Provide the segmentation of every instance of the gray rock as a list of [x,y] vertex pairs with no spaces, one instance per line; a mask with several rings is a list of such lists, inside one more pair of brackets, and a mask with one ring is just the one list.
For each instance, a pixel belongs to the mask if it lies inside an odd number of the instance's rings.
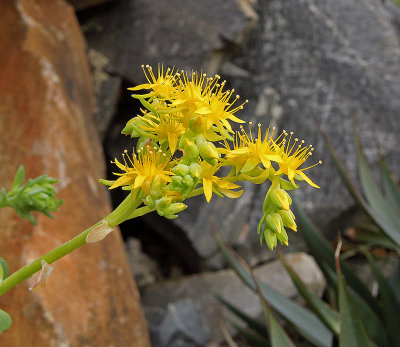
[[[395,173],[400,171],[400,124],[399,120],[400,98],[400,54],[399,37],[393,20],[378,0],[337,0],[317,1],[313,0],[287,1],[274,0],[260,2],[258,8],[259,22],[243,50],[222,67],[223,75],[242,96],[250,101],[240,116],[255,123],[272,124],[280,130],[294,131],[296,137],[314,145],[316,149],[308,164],[312,165],[322,159],[324,164],[306,172],[322,189],[311,188],[305,182],[294,195],[317,225],[323,227],[354,205],[341,180],[316,125],[316,119],[334,146],[353,180],[357,181],[357,167],[354,145],[354,115],[358,120],[358,126],[368,159],[373,165],[377,159],[375,136],[379,142],[383,153]],[[177,221],[185,230],[200,254],[209,257],[216,248],[211,236],[212,222],[229,244],[238,248],[242,256],[254,264],[264,259],[265,253],[259,253],[258,240],[255,230],[261,217],[261,206],[267,186],[246,185],[246,192],[239,200],[217,199],[207,206],[201,198],[198,203],[193,202]],[[305,249],[301,236],[290,233],[289,238],[290,247],[297,250]],[[246,240],[241,245],[239,236],[249,230]],[[336,231],[324,228],[328,234]]]
[[201,310],[191,299],[184,299],[168,304],[166,313],[158,328],[159,340],[161,343],[160,347],[163,346],[183,346],[187,347],[192,346],[194,347],[206,345],[209,329],[207,324],[201,314]]
[[[221,341],[222,337],[219,326],[219,320],[232,320],[239,322],[234,316],[219,304],[214,295],[216,293],[235,305],[252,317],[257,317],[263,312],[258,296],[245,287],[240,280],[232,270],[221,270],[217,272],[189,276],[178,280],[171,280],[157,283],[157,285],[148,288],[143,292],[142,301],[146,312],[152,312],[156,309],[165,309],[169,303],[189,298],[199,305],[210,328],[209,341]],[[286,256],[288,262],[312,291],[321,296],[325,286],[324,278],[312,257],[304,253],[293,253]],[[297,293],[296,289],[279,261],[275,261],[256,267],[254,272],[258,279],[287,297],[295,297]],[[160,317],[153,320],[147,315],[150,325],[155,329],[160,326]]]
[[121,76],[131,81],[142,81],[144,77],[140,67],[143,63],[155,66],[159,63],[163,63],[169,66],[175,65],[178,69],[204,69],[210,73],[215,73],[219,68],[230,46],[241,44],[256,23],[257,16],[247,0],[236,1],[232,0],[209,0],[200,2],[195,0],[127,0],[115,2],[103,7],[87,17],[83,21],[84,32],[90,48],[103,53],[110,59],[110,72]]
[[358,126],[367,155],[371,162],[376,161],[375,133],[384,154],[389,160],[395,173],[400,171],[398,110],[400,106],[400,54],[399,37],[381,2],[376,0],[351,1],[347,0],[331,0],[322,2],[309,0],[283,2],[278,0],[259,3],[260,24],[242,55],[233,62],[250,73],[251,78],[238,81],[238,90],[252,82],[255,103],[253,121],[265,123],[272,122],[281,130],[294,131],[296,136],[304,139],[315,146],[314,162],[323,159],[324,165],[309,171],[310,176],[323,188],[319,190],[311,188],[301,189],[296,195],[317,223],[322,225],[354,203],[345,190],[316,126],[315,119],[319,122],[352,176],[356,180],[356,163],[353,137],[354,133],[353,117],[358,116]]
[[134,238],[129,238],[125,244],[128,261],[131,269],[132,274],[139,289],[140,290],[154,283],[162,277],[160,270],[156,262],[144,253],[142,251],[141,245],[140,241]]
[[91,68],[96,101],[95,124],[102,140],[104,140],[106,132],[108,129],[112,121],[115,114],[121,91],[121,85],[122,79],[118,76],[111,76],[108,72],[109,59],[102,53],[89,48],[88,57]]

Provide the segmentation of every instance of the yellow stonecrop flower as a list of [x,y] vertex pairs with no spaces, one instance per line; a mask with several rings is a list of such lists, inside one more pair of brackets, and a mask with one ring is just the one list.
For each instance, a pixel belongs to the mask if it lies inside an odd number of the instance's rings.
[[[170,167],[169,169],[170,159],[162,151],[157,149],[157,147],[151,147],[150,145],[146,145],[142,150],[138,150],[138,154],[130,157],[125,150],[124,157],[124,164],[120,163],[116,158],[114,162],[124,173],[113,173],[120,177],[111,185],[110,189],[111,189],[121,186],[127,187],[131,190],[141,188],[146,194],[150,194],[150,187],[153,179],[157,176],[166,182],[170,182],[173,173]],[[127,156],[129,163],[125,159]]]
[[221,193],[229,198],[237,198],[241,196],[244,190],[235,191],[234,189],[241,188],[241,186],[228,181],[214,175],[219,168],[218,166],[210,165],[205,160],[200,163],[202,170],[202,180],[204,192],[207,202],[211,201],[213,191],[217,193]]
[[299,165],[300,166],[311,156],[314,149],[311,145],[303,148],[304,140],[300,141],[296,138],[292,142],[293,132],[290,133],[288,141],[287,139],[288,133],[284,131],[283,134],[283,138],[277,143],[276,152],[281,158],[281,161],[279,163],[279,170],[274,174],[279,175],[285,174],[292,183],[294,183],[294,179],[298,176],[312,186],[316,188],[321,188],[313,182],[311,180],[303,171],[307,170],[318,165],[322,163],[322,160],[311,166],[304,168],[299,169]]
[[172,155],[176,150],[178,141],[185,131],[186,130],[181,123],[182,116],[179,112],[175,114],[160,114],[159,116],[155,116],[149,113],[145,113],[145,116],[139,118],[143,121],[139,125],[140,129],[148,133],[148,137],[154,139],[161,144],[168,142]]
[[[147,65],[141,65],[148,83],[142,84],[132,88],[128,88],[128,90],[136,91],[144,89],[152,89],[152,92],[140,96],[143,98],[156,97],[164,100],[170,98],[175,91],[176,87],[176,81],[179,77],[179,73],[174,73],[174,69],[169,68],[168,67],[164,74],[164,69],[163,65],[158,65],[158,73],[157,77],[155,76],[151,66]],[[145,66],[148,72],[146,73]]]

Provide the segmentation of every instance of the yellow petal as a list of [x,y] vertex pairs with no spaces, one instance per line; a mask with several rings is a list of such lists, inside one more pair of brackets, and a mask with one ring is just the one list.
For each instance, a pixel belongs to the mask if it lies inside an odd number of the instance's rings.
[[220,192],[229,198],[238,198],[242,195],[243,191],[244,190],[235,191],[224,189],[219,189]]
[[210,202],[212,195],[212,181],[211,179],[207,179],[203,178],[203,184],[204,194],[206,198],[207,202]]

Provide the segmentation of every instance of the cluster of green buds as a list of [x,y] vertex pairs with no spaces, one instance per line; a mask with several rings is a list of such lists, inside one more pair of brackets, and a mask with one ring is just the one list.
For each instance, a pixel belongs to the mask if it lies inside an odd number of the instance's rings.
[[39,176],[33,179],[30,179],[23,185],[25,174],[25,170],[23,166],[20,166],[16,173],[13,184],[9,192],[8,192],[3,188],[0,193],[0,207],[12,207],[23,218],[27,218],[32,224],[37,225],[37,221],[30,211],[38,211],[49,217],[54,218],[51,213],[57,211],[58,207],[62,204],[62,200],[54,199],[56,192],[53,184],[57,182],[57,180],[46,175]]
[[[278,240],[281,244],[288,245],[288,236],[285,227],[286,227],[296,232],[297,228],[294,215],[289,206],[292,204],[292,199],[286,190],[282,189],[279,179],[274,179],[265,197],[263,205],[263,215],[258,226],[257,231],[260,236],[260,243],[262,244],[264,239],[269,248],[272,250],[276,247]],[[295,189],[298,187],[293,187],[286,183],[287,189]]]
[[[100,180],[112,189],[118,187],[130,191],[131,200],[113,213],[112,224],[153,211],[167,218],[176,218],[178,213],[186,209],[184,199],[203,194],[209,203],[213,194],[221,197],[238,198],[244,192],[239,182],[250,181],[259,185],[269,180],[271,185],[264,202],[263,215],[258,228],[261,240],[265,240],[269,248],[273,249],[278,242],[288,245],[288,238],[285,227],[296,231],[296,225],[290,208],[291,200],[286,190],[299,188],[295,181],[304,181],[315,187],[319,187],[303,172],[318,164],[303,168],[299,168],[313,152],[313,148],[294,138],[293,133],[282,132],[279,136],[275,136],[275,129],[268,128],[264,138],[259,124],[257,137],[253,136],[250,122],[248,134],[241,125],[240,131],[233,131],[232,123],[246,123],[234,114],[242,109],[247,100],[235,106],[239,96],[232,98],[234,90],[224,90],[226,82],[221,80],[219,75],[209,78],[203,73],[194,72],[190,74],[160,67],[156,76],[150,66],[142,67],[148,82],[129,89],[136,92],[131,96],[140,101],[144,108],[141,113],[128,121],[122,133],[138,140],[130,156],[125,150],[122,163],[115,159],[115,163],[122,172],[114,173],[119,177],[114,181]],[[231,169],[220,171],[222,167]],[[229,172],[225,176],[221,172]]]

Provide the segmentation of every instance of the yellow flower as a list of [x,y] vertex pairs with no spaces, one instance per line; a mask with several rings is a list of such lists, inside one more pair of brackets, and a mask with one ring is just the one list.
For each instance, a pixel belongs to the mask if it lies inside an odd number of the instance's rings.
[[322,163],[322,160],[311,166],[305,168],[299,169],[298,167],[300,166],[311,156],[314,149],[311,145],[303,148],[304,140],[300,141],[300,144],[296,145],[299,141],[296,137],[292,143],[293,132],[291,132],[288,140],[286,139],[288,134],[285,130],[283,133],[283,137],[277,145],[276,152],[280,155],[281,159],[279,163],[279,169],[274,175],[280,175],[285,174],[288,178],[294,185],[294,179],[300,179],[304,180],[313,187],[321,188],[313,182],[311,180],[308,176],[305,175],[304,171]]
[[[133,154],[132,157],[128,156],[126,150],[124,156],[124,164],[121,164],[116,158],[114,162],[124,173],[115,173],[115,175],[120,176],[109,189],[112,189],[121,186],[128,186],[128,189],[137,189],[141,188],[146,194],[150,194],[150,189],[153,179],[157,176],[166,182],[170,182],[173,174],[172,170],[168,166],[170,159],[163,153],[155,147],[151,148],[150,144],[141,150],[139,150],[137,155]],[[125,156],[128,158],[130,166],[126,162]]]
[[226,161],[236,168],[236,174],[240,171],[243,173],[248,173],[255,169],[258,165],[262,163],[265,169],[269,169],[271,165],[271,161],[274,161],[278,163],[282,161],[281,157],[275,152],[276,145],[272,138],[274,134],[275,128],[273,128],[271,133],[269,136],[270,130],[269,128],[262,140],[261,127],[260,123],[258,126],[258,138],[253,138],[251,127],[252,123],[249,122],[250,127],[249,136],[242,127],[241,134],[239,134],[240,141],[235,140],[234,148],[231,151],[229,145],[225,145],[226,148],[220,151],[225,154],[225,161]]
[[[216,130],[225,137],[229,137],[229,132],[233,132],[229,121],[233,121],[239,123],[245,122],[234,115],[238,110],[242,109],[244,104],[248,102],[247,100],[239,106],[233,107],[239,95],[231,102],[230,99],[234,90],[223,91],[226,82],[218,83],[221,76],[217,75],[213,78],[206,78],[206,74],[199,74],[193,71],[190,79],[187,74],[181,73],[180,78],[181,83],[177,89],[173,100],[170,106],[177,107],[184,115],[183,123],[185,127],[189,127],[189,122],[193,117],[200,116],[204,117],[205,125],[204,135],[208,140],[213,141],[221,138],[217,138],[214,131]],[[216,125],[216,129],[212,128]]]
[[213,192],[221,196],[221,193],[226,196],[230,198],[237,198],[241,196],[244,190],[235,191],[232,189],[241,188],[241,186],[230,182],[214,175],[219,168],[218,166],[209,165],[206,161],[202,161],[200,164],[202,168],[202,178],[204,194],[208,203],[211,199]]
[[143,64],[142,67],[148,83],[143,84],[127,89],[134,91],[145,89],[152,89],[153,91],[147,94],[141,95],[133,95],[131,96],[143,98],[155,97],[161,99],[169,99],[175,91],[176,80],[178,79],[180,73],[174,73],[174,69],[167,68],[164,75],[164,69],[163,65],[158,65],[158,73],[157,78],[154,74],[151,66],[147,65],[145,66],[149,73],[146,73],[145,67]]
[[158,117],[153,115],[149,113],[145,113],[145,117],[139,117],[143,121],[138,125],[142,130],[151,133],[147,136],[157,140],[161,145],[167,141],[172,154],[175,152],[179,138],[184,134],[185,130],[181,122],[182,115],[178,114],[162,114]]

